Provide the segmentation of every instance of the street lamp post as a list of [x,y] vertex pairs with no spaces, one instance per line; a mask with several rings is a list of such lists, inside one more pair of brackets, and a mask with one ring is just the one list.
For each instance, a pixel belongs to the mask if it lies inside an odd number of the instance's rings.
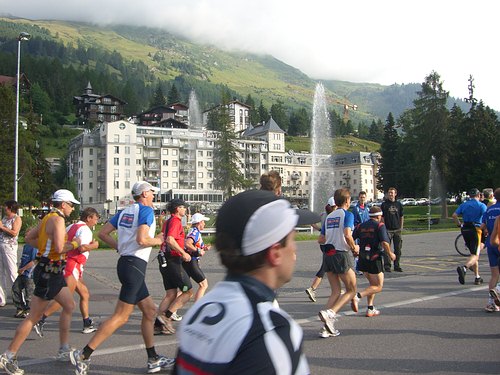
[[21,32],[17,39],[18,43],[17,75],[16,98],[16,108],[15,131],[15,150],[14,173],[14,200],[17,201],[18,199],[18,162],[19,124],[19,118],[20,84],[20,62],[21,42],[26,41],[30,39],[31,35],[25,32]]

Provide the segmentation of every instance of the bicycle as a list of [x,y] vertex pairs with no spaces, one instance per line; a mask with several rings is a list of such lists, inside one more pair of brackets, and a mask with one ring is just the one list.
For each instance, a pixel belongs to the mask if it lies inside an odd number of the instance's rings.
[[463,256],[466,257],[470,256],[470,252],[464,241],[462,233],[461,233],[456,237],[455,242],[455,248],[458,253]]

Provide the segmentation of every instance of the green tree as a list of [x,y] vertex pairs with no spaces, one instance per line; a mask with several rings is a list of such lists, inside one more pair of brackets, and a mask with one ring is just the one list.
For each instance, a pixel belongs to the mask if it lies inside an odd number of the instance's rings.
[[175,83],[173,83],[167,95],[167,103],[170,104],[181,102],[181,98],[179,92]]
[[290,125],[288,131],[289,135],[298,136],[306,136],[309,134],[311,119],[305,108],[302,107],[296,110],[293,110],[290,116],[290,121],[289,119]]
[[263,101],[261,100],[258,108],[259,118],[259,122],[267,122],[269,119],[270,118],[268,109],[264,106]]
[[393,115],[389,112],[384,129],[384,137],[380,151],[381,156],[380,165],[377,178],[378,176],[377,188],[384,191],[390,187],[394,187],[398,186],[398,153],[401,140],[396,129]]
[[372,122],[369,129],[368,138],[369,140],[380,143],[383,141],[384,135],[384,126],[381,120],[379,119],[378,121],[372,120]]
[[150,108],[157,107],[157,106],[166,105],[165,98],[160,82],[158,82],[156,89],[151,99],[150,104]]
[[0,202],[4,202],[9,199],[13,199],[14,175],[14,139],[15,107],[16,98],[11,86],[5,85],[0,85],[0,125],[2,126],[2,130],[0,133],[0,143],[3,147],[0,147],[0,175],[2,179],[2,184],[0,184]]
[[286,132],[289,128],[289,117],[286,111],[284,104],[281,100],[277,100],[277,102],[273,104],[272,105],[270,111],[271,116],[280,127],[282,129]]
[[260,118],[259,113],[256,107],[255,102],[251,95],[249,93],[244,103],[251,107],[250,112],[249,110],[250,123],[255,126],[256,124],[260,122]]
[[216,109],[212,111],[217,118],[215,121],[220,127],[219,137],[215,143],[214,154],[214,182],[215,188],[224,191],[226,198],[231,197],[234,193],[235,189],[241,188],[247,185],[243,174],[240,168],[239,159],[239,153],[236,144],[236,137],[231,125],[229,117],[228,106],[230,99],[226,92],[222,92],[222,104]]

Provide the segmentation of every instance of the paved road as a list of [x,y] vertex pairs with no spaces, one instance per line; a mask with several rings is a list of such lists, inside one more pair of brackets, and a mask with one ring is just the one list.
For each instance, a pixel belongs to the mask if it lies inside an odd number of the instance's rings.
[[[320,253],[315,242],[299,242],[298,247],[298,260],[294,279],[279,291],[278,302],[302,325],[305,336],[305,348],[312,374],[408,374],[415,373],[438,374],[500,374],[500,313],[489,314],[484,312],[487,296],[487,285],[473,286],[473,277],[468,275],[464,286],[457,283],[456,266],[464,259],[455,252],[453,244],[456,232],[404,235],[402,274],[392,273],[387,275],[384,290],[376,299],[376,304],[382,313],[379,317],[365,318],[363,312],[366,307],[364,300],[360,305],[360,313],[354,314],[346,308],[338,323],[341,336],[322,340],[318,335],[321,324],[316,316],[330,294],[326,281],[318,290],[318,303],[310,303],[303,291],[310,283],[320,263]],[[127,325],[101,346],[92,356],[91,374],[144,374],[146,357],[140,334],[140,314],[136,311]],[[119,285],[115,271],[117,254],[109,250],[91,254],[86,279],[92,294],[92,315],[102,321],[113,312]],[[46,338],[40,339],[33,332],[20,351],[19,360],[27,374],[72,374],[72,366],[53,360],[58,347],[57,317],[46,323]],[[11,317],[15,311],[12,304],[0,309],[0,351],[5,350],[19,320]],[[223,278],[224,273],[214,252],[209,252],[202,263],[211,285]],[[147,278],[150,291],[157,302],[161,299],[163,290],[156,262],[150,262]],[[160,336],[156,341],[157,351],[172,357],[176,353],[176,336]],[[83,347],[91,337],[80,333],[81,323],[79,314],[74,314],[71,342],[74,347]],[[482,255],[481,268],[483,278],[488,279],[487,257]],[[358,281],[361,288],[367,284],[362,276]]]

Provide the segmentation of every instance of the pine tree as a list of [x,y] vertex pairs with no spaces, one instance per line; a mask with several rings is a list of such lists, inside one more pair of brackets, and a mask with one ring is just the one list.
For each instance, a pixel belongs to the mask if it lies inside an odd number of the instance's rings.
[[255,125],[259,123],[260,121],[259,113],[256,107],[255,102],[251,95],[249,93],[244,103],[251,107],[249,111],[250,123],[255,126]]
[[150,108],[156,107],[159,106],[164,105],[166,104],[165,99],[162,88],[160,83],[159,81],[156,89],[150,102]]
[[264,105],[262,99],[258,108],[259,118],[260,119],[259,122],[266,122],[269,120],[270,116],[269,117],[269,112],[265,106]]
[[277,102],[272,105],[270,111],[271,116],[280,127],[282,129],[286,132],[287,130],[288,132],[289,124],[289,118],[287,114],[285,109],[284,104],[281,100],[277,100]]
[[395,127],[395,122],[392,113],[389,113],[386,122],[384,130],[384,138],[380,149],[381,158],[380,167],[378,173],[377,189],[385,191],[390,187],[396,187],[398,184],[398,153],[401,140]]
[[167,95],[167,102],[168,104],[172,104],[176,103],[181,102],[181,98],[178,90],[175,84],[176,83],[173,83]]

